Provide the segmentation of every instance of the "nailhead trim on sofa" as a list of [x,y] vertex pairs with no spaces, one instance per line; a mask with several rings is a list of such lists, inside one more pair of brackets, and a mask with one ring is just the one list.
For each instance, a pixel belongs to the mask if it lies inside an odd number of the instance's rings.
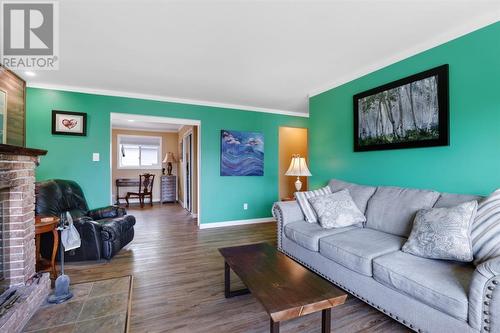
[[483,293],[483,297],[484,303],[483,301],[482,321],[484,322],[484,326],[482,328],[482,332],[489,332],[491,329],[491,322],[489,318],[490,314],[490,301],[493,297],[493,292],[498,286],[500,282],[500,276],[498,275],[491,278],[487,283]]

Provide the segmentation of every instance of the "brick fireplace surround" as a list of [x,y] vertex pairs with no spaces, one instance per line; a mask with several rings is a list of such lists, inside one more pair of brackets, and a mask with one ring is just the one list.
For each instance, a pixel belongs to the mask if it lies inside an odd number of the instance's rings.
[[35,232],[34,211],[35,195],[34,190],[35,186],[35,169],[38,164],[38,156],[45,155],[47,151],[0,144],[0,223],[1,227],[0,258],[2,262],[0,276],[0,303],[15,290],[16,294],[20,296],[11,308],[6,311],[0,318],[0,332],[19,332],[47,296],[50,290],[50,282],[48,274],[44,274],[39,282],[31,283],[31,279],[35,273]]

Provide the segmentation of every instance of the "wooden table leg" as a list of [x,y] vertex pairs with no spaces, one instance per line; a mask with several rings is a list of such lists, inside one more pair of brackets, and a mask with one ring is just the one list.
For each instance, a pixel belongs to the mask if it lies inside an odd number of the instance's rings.
[[331,308],[327,309],[322,310],[322,328],[321,332],[324,333],[330,333],[331,331]]
[[53,246],[51,260],[51,264],[52,268],[51,272],[53,277],[51,278],[56,279],[57,277],[57,273],[55,261],[56,256],[58,247],[59,245],[59,237],[58,232],[56,228],[54,228],[53,231]]
[[224,264],[225,265],[224,270],[224,282],[225,294],[225,298],[230,298],[230,268],[226,261]]
[[280,327],[280,322],[275,322],[271,317],[270,322],[270,332],[273,333],[279,333]]
[[230,298],[236,296],[244,295],[250,293],[250,290],[246,288],[238,290],[232,291],[230,289],[230,266],[225,261],[224,274],[224,290],[225,298]]

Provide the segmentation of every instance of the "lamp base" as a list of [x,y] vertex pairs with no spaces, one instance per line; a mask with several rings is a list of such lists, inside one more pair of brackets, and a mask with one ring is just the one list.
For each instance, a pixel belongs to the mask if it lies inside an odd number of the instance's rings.
[[170,176],[172,175],[172,164],[173,163],[169,162],[167,164],[167,175]]
[[295,182],[295,187],[297,191],[300,191],[302,186],[302,182],[300,181],[300,177],[297,176],[297,180]]

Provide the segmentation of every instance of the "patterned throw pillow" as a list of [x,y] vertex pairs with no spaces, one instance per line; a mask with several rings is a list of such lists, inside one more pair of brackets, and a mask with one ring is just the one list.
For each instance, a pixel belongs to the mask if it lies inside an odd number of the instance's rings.
[[322,195],[331,194],[331,190],[329,186],[327,186],[313,191],[299,192],[295,192],[295,197],[302,211],[305,216],[306,221],[310,223],[317,223],[318,221],[317,216],[314,210],[311,206],[308,200],[313,197]]
[[477,201],[469,201],[454,207],[446,208],[435,208],[419,210],[415,216],[413,228],[408,240],[403,246],[402,251],[418,256],[426,258],[452,260],[464,262],[469,262],[473,260],[473,254],[470,233],[471,226],[477,211]]
[[327,229],[345,227],[365,222],[366,219],[354,202],[348,190],[346,189],[334,193],[321,196],[317,196],[309,199],[309,201],[313,207],[318,217],[321,226]]
[[479,203],[477,213],[474,221],[472,225],[471,237],[474,254],[474,264],[478,265],[483,262],[495,257],[500,256],[500,189],[498,189],[485,199]]

